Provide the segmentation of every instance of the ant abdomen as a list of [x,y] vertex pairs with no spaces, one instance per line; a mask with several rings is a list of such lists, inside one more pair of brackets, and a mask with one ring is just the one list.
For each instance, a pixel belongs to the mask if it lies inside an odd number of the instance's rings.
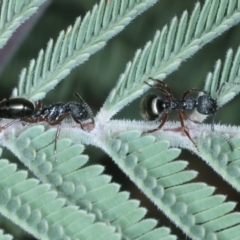
[[35,111],[35,104],[30,101],[26,99],[22,98],[12,98],[10,99],[6,99],[0,102],[0,116],[1,118],[5,118],[16,119],[24,117],[28,117],[32,116]]
[[164,102],[163,101],[158,95],[154,94],[149,94],[145,96],[144,96],[141,101],[140,104],[140,112],[143,119],[148,121],[155,120],[159,118],[159,114],[163,112],[164,110],[163,106],[162,108]]

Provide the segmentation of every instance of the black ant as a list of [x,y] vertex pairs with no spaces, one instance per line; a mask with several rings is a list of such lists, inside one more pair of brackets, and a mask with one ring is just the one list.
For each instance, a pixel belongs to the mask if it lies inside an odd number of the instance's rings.
[[54,150],[56,154],[56,148],[57,140],[59,136],[61,127],[60,123],[69,115],[73,118],[76,123],[80,124],[81,128],[84,129],[82,122],[84,120],[91,119],[92,126],[94,126],[94,121],[92,112],[90,108],[84,100],[80,96],[77,92],[75,95],[80,101],[80,103],[73,102],[65,103],[59,103],[53,104],[49,106],[43,106],[41,101],[38,101],[36,105],[35,105],[30,101],[26,99],[22,98],[15,98],[4,100],[0,103],[0,118],[6,118],[17,119],[6,125],[1,127],[0,129],[4,129],[8,127],[13,124],[16,120],[19,120],[23,122],[30,123],[46,122],[50,125],[58,125],[57,132],[56,131]]
[[[165,100],[161,99],[158,95],[154,94],[149,94],[143,97],[140,104],[141,113],[142,117],[146,120],[155,120],[163,116],[162,120],[159,126],[155,129],[147,131],[150,133],[161,129],[168,119],[170,111],[177,110],[182,129],[186,135],[193,143],[197,147],[190,135],[184,124],[184,117],[195,123],[199,123],[200,122],[191,118],[187,112],[191,111],[195,109],[201,114],[206,115],[212,115],[211,130],[214,131],[214,121],[216,113],[218,109],[217,100],[212,98],[206,91],[200,89],[194,88],[188,90],[184,92],[180,100],[175,99],[170,88],[167,84],[160,80],[149,78],[156,82],[155,86],[150,85],[146,81],[146,84],[160,92],[165,95]],[[199,96],[195,99],[187,96],[192,92],[197,92],[204,94]],[[221,137],[228,143],[233,152],[233,147],[229,140],[223,136],[217,133]],[[223,85],[228,82],[224,82],[220,87],[218,93],[220,95]],[[236,82],[232,84],[237,84]]]

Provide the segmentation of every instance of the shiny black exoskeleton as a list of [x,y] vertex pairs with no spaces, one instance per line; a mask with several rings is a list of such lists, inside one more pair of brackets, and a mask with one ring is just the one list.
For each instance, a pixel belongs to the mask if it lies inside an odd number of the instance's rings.
[[[159,126],[155,129],[148,131],[149,132],[153,132],[157,130],[161,129],[168,119],[170,111],[177,110],[182,129],[188,138],[195,144],[186,128],[184,124],[184,117],[196,123],[200,123],[198,121],[191,118],[187,112],[195,109],[200,113],[204,115],[213,115],[211,126],[212,131],[214,131],[214,117],[218,109],[217,100],[213,99],[209,94],[204,91],[200,89],[193,88],[184,92],[181,99],[175,99],[170,88],[167,84],[160,80],[151,79],[156,82],[155,87],[147,83],[146,84],[154,88],[165,95],[165,100],[161,99],[158,95],[154,94],[149,94],[143,97],[140,104],[140,112],[142,116],[145,120],[154,120],[158,119],[162,117],[162,120]],[[187,96],[193,92],[202,92],[204,95],[199,96],[195,99]],[[222,136],[218,134],[226,140],[232,149],[232,146],[227,139]],[[222,87],[221,85],[220,90],[221,92]]]
[[[141,109],[141,113],[142,117],[146,120],[155,120],[160,117],[164,114],[169,114],[172,110],[177,110],[182,117],[183,114],[186,118],[190,118],[186,112],[187,111],[192,111],[196,108],[198,112],[204,115],[214,115],[217,111],[217,102],[210,96],[204,91],[199,89],[191,89],[187,91],[182,95],[182,99],[179,100],[174,98],[170,89],[165,83],[159,80],[154,80],[158,82],[154,88],[161,92],[165,94],[165,100],[162,100],[158,95],[154,94],[149,94],[143,97],[140,105]],[[204,94],[195,99],[190,97],[186,97],[192,92],[203,92]],[[161,86],[165,87],[166,89],[161,88]]]
[[81,120],[82,121],[91,118],[91,119],[94,124],[93,116],[92,118],[92,113],[89,107],[80,96],[79,94],[75,93],[75,95],[80,101],[80,103],[75,102],[63,103],[59,103],[53,104],[49,106],[42,106],[42,103],[40,102],[37,103],[37,109],[34,114],[33,114],[28,118],[21,118],[22,121],[30,123],[42,122],[46,122],[51,125],[56,125],[60,123],[66,116],[71,115],[74,120],[82,126]]
[[17,119],[25,117],[29,117],[33,115],[35,111],[35,104],[30,101],[26,99],[22,98],[14,98],[10,99],[5,99],[0,102],[0,118],[4,118]]
[[91,125],[94,126],[94,119],[90,108],[85,101],[81,98],[79,94],[75,93],[75,95],[80,101],[79,103],[75,102],[63,103],[59,103],[53,104],[49,106],[43,106],[41,101],[38,101],[36,105],[26,99],[22,98],[14,98],[6,100],[0,101],[0,118],[6,118],[15,119],[15,120],[0,128],[0,129],[4,129],[8,127],[18,120],[23,121],[21,122],[31,123],[46,122],[50,125],[58,125],[58,127],[55,138],[55,142],[54,149],[56,153],[56,146],[57,140],[59,136],[61,127],[60,128],[60,124],[69,114],[73,118],[76,123],[80,124],[81,128],[84,129],[82,121],[89,119],[91,120]]
[[89,119],[91,119],[91,123],[94,127],[94,120],[91,109],[90,108],[87,104],[80,96],[77,92],[75,95],[80,101],[80,103],[75,102],[63,103],[59,103],[53,104],[49,106],[42,106],[42,102],[40,101],[38,102],[36,106],[37,110],[35,112],[31,117],[27,118],[21,118],[21,122],[22,121],[29,123],[46,122],[50,125],[56,125],[58,124],[57,132],[56,132],[54,149],[56,153],[56,148],[57,140],[59,136],[61,127],[60,123],[69,115],[74,119],[74,121],[80,124],[81,128],[84,129],[83,124],[82,126],[82,121]]

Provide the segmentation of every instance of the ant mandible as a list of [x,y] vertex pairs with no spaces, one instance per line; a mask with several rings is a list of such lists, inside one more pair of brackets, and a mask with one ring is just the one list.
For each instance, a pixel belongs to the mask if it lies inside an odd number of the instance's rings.
[[80,101],[80,103],[73,102],[65,103],[59,103],[53,104],[49,106],[43,106],[42,101],[38,101],[36,105],[35,105],[30,101],[26,99],[22,98],[15,98],[4,100],[0,103],[0,117],[5,118],[16,119],[4,126],[1,126],[0,129],[5,129],[11,125],[15,122],[19,120],[23,122],[30,123],[46,122],[50,125],[58,125],[57,131],[55,137],[54,146],[54,150],[56,154],[56,148],[57,140],[59,136],[61,128],[61,123],[69,114],[73,118],[76,123],[80,124],[81,128],[84,129],[82,122],[83,121],[91,118],[91,125],[94,126],[94,120],[92,112],[88,105],[81,97],[77,92],[75,95]]
[[[199,121],[192,119],[187,112],[191,111],[195,109],[201,114],[206,115],[212,115],[211,129],[214,131],[214,120],[216,113],[218,109],[217,100],[212,98],[208,93],[203,90],[197,88],[193,88],[188,90],[184,92],[180,100],[175,99],[169,86],[161,80],[150,78],[152,80],[156,82],[156,85],[154,86],[146,82],[146,84],[160,92],[165,95],[165,100],[161,99],[158,95],[154,94],[149,94],[143,97],[140,104],[140,112],[144,120],[155,120],[163,116],[162,120],[159,126],[155,129],[147,131],[150,133],[158,130],[162,128],[168,119],[170,111],[177,110],[182,129],[186,135],[193,143],[197,147],[195,142],[194,142],[185,126],[184,121],[184,117],[195,123],[199,123]],[[187,96],[192,92],[197,92],[204,94],[199,96],[195,99]],[[218,135],[226,140],[232,151],[233,147],[228,139],[219,134]],[[223,85],[219,89],[218,94],[221,92]]]

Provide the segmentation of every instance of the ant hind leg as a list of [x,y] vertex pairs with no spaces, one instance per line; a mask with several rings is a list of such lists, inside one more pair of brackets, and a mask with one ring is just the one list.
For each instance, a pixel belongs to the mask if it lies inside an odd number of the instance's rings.
[[194,145],[198,150],[198,147],[196,143],[194,142],[189,133],[184,124],[183,115],[183,113],[179,111],[178,110],[178,114],[182,129],[183,130],[185,134]]
[[55,133],[54,146],[54,151],[55,159],[57,162],[57,141],[59,137],[61,129],[61,124],[59,124],[57,128],[56,135]]
[[160,129],[161,129],[168,119],[169,115],[169,114],[167,111],[163,117],[162,121],[159,126],[155,129],[151,130],[148,130],[147,133],[151,133],[156,131]]
[[15,123],[16,122],[20,120],[18,119],[16,119],[3,126],[0,126],[0,133],[3,129],[4,130]]

